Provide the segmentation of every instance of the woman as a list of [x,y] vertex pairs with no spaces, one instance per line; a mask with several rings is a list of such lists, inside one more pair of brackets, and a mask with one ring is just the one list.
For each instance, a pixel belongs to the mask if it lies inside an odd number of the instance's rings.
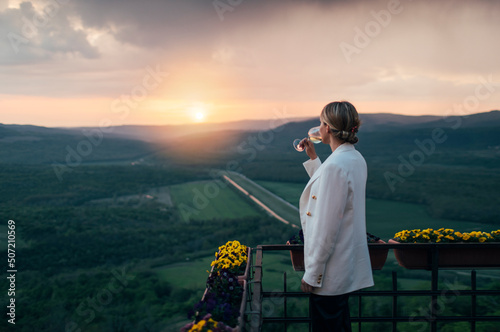
[[349,293],[373,285],[371,266],[366,238],[365,209],[365,192],[367,176],[367,167],[364,158],[353,146],[358,140],[356,134],[360,125],[358,114],[355,108],[350,102],[331,102],[323,108],[320,117],[320,130],[322,143],[330,145],[332,153],[322,164],[317,156],[312,142],[305,138],[301,143],[310,159],[303,164],[310,178],[300,198],[300,216],[304,237],[305,271],[301,286],[302,291],[312,293],[310,299],[310,309],[313,331],[351,331],[348,301]]

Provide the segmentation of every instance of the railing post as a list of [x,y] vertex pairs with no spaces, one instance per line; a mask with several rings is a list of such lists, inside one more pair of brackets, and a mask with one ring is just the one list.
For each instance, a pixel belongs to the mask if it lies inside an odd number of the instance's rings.
[[250,332],[260,332],[262,325],[262,263],[262,259],[263,253],[262,246],[258,246],[256,249],[256,261],[254,267],[255,271],[254,272],[253,288],[252,307],[251,311],[252,311],[250,322]]
[[471,315],[473,319],[470,323],[471,323],[471,332],[475,332],[476,328],[476,314],[477,299],[476,292],[477,288],[476,281],[476,271],[472,269],[471,274],[471,291],[472,289],[471,298]]
[[[358,316],[361,317],[362,317],[362,297],[360,293],[358,296]],[[361,332],[362,330],[362,325],[361,321],[359,322],[358,323],[358,332]]]
[[437,301],[438,295],[437,297],[438,284],[439,258],[439,254],[438,245],[434,244],[431,250],[431,270],[432,268],[431,277],[431,289],[433,293],[432,297],[431,306],[431,332],[437,332],[437,322],[436,317],[437,319],[436,310]]
[[393,332],[397,332],[397,324],[396,320],[393,319],[398,316],[397,315],[397,273],[396,271],[392,271],[392,291],[394,292],[392,304],[392,319],[393,317],[392,326],[392,330]]
[[285,270],[284,275],[284,284],[283,282],[284,288],[283,290],[284,294],[284,316],[285,320],[284,325],[284,331],[286,332],[287,330],[287,324],[286,320],[287,316],[287,293],[286,295],[287,289],[287,275]]

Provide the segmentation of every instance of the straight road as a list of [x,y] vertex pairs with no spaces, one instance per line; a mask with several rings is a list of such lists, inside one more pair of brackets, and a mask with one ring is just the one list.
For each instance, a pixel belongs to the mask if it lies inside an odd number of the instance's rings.
[[266,211],[270,215],[278,220],[295,228],[299,228],[300,224],[299,217],[298,208],[287,202],[280,197],[274,194],[241,174],[234,172],[229,172],[222,176],[226,181]]

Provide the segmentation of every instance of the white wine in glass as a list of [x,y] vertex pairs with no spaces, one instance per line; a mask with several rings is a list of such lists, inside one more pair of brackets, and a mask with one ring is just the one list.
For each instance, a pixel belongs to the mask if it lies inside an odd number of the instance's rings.
[[[320,143],[322,139],[321,137],[320,130],[320,126],[319,126],[311,128],[308,132],[308,136],[307,139],[312,142],[316,144]],[[303,140],[301,139],[295,139],[293,142],[293,146],[296,150],[300,152],[304,151],[305,147],[299,143]]]

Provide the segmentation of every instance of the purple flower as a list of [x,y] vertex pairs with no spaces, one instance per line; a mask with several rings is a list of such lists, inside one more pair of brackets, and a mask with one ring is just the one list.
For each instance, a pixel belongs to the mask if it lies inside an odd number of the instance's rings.
[[242,298],[243,288],[239,284],[235,275],[229,271],[225,270],[212,273],[207,279],[207,288],[208,290],[203,299],[203,301],[199,301],[190,312],[191,317],[197,322],[205,315],[210,313],[213,319],[220,322],[224,322],[229,326],[233,326],[237,325],[237,319],[239,316],[239,310]]

